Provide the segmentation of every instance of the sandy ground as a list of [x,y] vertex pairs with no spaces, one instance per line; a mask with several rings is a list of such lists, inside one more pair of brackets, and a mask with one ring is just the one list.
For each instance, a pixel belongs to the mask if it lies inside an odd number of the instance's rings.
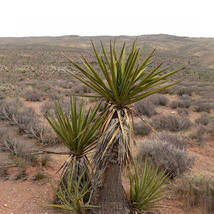
[[[56,172],[63,163],[67,157],[64,156],[56,155],[52,155],[52,160],[47,168],[42,168],[42,170],[47,177],[47,178],[40,181],[32,181],[32,177],[36,172],[36,168],[30,167],[27,171],[27,181],[16,180],[18,181],[13,180],[16,173],[16,169],[9,169],[9,180],[4,181],[0,178],[0,214],[51,214],[62,213],[62,211],[56,210],[52,208],[48,207],[42,206],[42,203],[52,203],[53,193],[51,189],[48,178],[53,182],[54,182],[58,179],[58,175],[56,175]],[[214,140],[208,140],[204,147],[197,146],[191,147],[188,149],[191,155],[195,157],[195,164],[191,170],[190,174],[194,173],[204,175],[210,176],[214,176]],[[166,214],[201,214],[202,210],[199,208],[191,208],[186,205],[184,201],[178,200],[169,193],[166,193],[166,199],[164,200],[164,204],[166,207],[161,209],[159,213]],[[34,103],[26,102],[26,106],[34,107],[38,113],[41,103]],[[174,111],[168,107],[162,107],[157,110],[160,111],[164,114],[169,113]],[[13,131],[14,127],[9,126],[6,122],[0,122],[0,126],[3,127],[8,128],[9,131]],[[194,112],[190,112],[190,120],[193,121],[200,115]],[[54,151],[59,151],[63,148],[60,146],[56,146],[50,149]],[[142,139],[138,137],[136,139],[139,144]],[[137,147],[134,147],[132,151],[137,152]],[[171,100],[176,99],[176,97],[171,97]]]

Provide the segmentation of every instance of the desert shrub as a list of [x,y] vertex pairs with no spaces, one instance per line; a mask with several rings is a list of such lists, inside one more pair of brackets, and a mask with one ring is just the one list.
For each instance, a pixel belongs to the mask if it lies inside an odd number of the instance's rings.
[[191,102],[187,100],[181,100],[177,101],[173,101],[170,103],[170,107],[173,109],[175,109],[179,107],[180,108],[189,108],[191,106]]
[[85,86],[86,85],[80,84],[76,85],[73,89],[73,92],[76,93],[82,94],[83,93],[90,93],[91,92],[90,88]]
[[9,136],[5,134],[1,139],[0,142],[0,150],[3,151],[11,153],[14,156],[19,157],[29,162],[33,163],[37,162],[37,158],[36,157],[33,153],[33,152],[35,149],[36,148],[32,145],[34,144],[27,143],[20,141],[19,141],[13,136]]
[[31,180],[33,181],[37,181],[45,179],[47,177],[45,173],[40,170],[37,170],[35,174],[32,178]]
[[26,101],[37,102],[39,102],[41,100],[42,96],[43,96],[41,92],[34,90],[30,90],[32,91],[28,91],[25,93],[25,97]]
[[156,94],[152,95],[147,98],[144,99],[146,99],[153,103],[155,105],[166,106],[168,104],[169,100],[166,96],[159,94]]
[[150,117],[156,114],[155,105],[150,101],[146,99],[144,100],[142,100],[136,103],[135,108],[135,110],[138,114],[148,116],[146,117]]
[[194,130],[194,131],[190,136],[190,138],[196,140],[196,142],[199,144],[197,145],[203,146],[205,143],[206,139],[205,134],[207,133],[207,129],[203,126],[202,125],[198,125]]
[[186,200],[187,202],[190,206],[202,206],[203,212],[204,213],[210,213],[210,214],[214,213],[214,178],[200,177],[202,176],[194,175],[196,176],[190,177],[191,178],[186,177],[182,179],[175,185],[174,184],[175,193],[180,197]]
[[180,96],[185,95],[183,94],[191,96],[193,91],[194,90],[190,87],[186,87],[178,86],[176,89],[176,94],[178,94]]
[[196,112],[205,112],[210,113],[211,109],[213,108],[212,104],[202,102],[198,101],[196,101],[195,103],[194,101],[193,107]]
[[184,117],[179,117],[174,115],[170,115],[164,116],[165,115],[161,115],[154,118],[153,118],[152,122],[152,126],[157,130],[165,130],[169,131],[176,132],[189,129],[191,126],[192,125],[188,118]]
[[[53,115],[57,115],[58,111],[56,104],[56,102],[52,101],[47,101],[49,102],[46,102],[42,105],[41,110],[41,111],[44,115],[49,114]],[[63,99],[59,99],[58,102],[59,103],[61,107],[63,112],[69,114],[70,112],[70,101],[68,100]]]
[[178,106],[178,101],[174,101],[176,100],[170,102],[170,106],[172,109],[176,109]]
[[18,168],[18,172],[13,178],[13,180],[17,180],[21,179],[23,181],[27,180],[26,168]]
[[197,124],[208,125],[209,123],[209,116],[207,114],[203,114],[203,115],[195,120],[195,121]]
[[188,155],[187,151],[185,150],[180,149],[173,145],[165,141],[163,141],[159,139],[154,139],[150,140],[144,140],[142,141],[140,146],[136,157],[137,161],[141,162],[145,160],[147,156],[151,162],[157,166],[166,170],[166,174],[171,178],[173,179],[175,177],[180,175],[185,172],[189,170],[192,165],[193,165],[194,159]]
[[188,109],[182,108],[178,108],[177,110],[178,114],[182,117],[188,116],[189,114],[189,113]]
[[9,177],[7,170],[7,168],[0,168],[0,178],[4,179],[2,180],[7,180]]
[[45,133],[46,127],[41,124],[39,119],[38,119],[37,115],[34,110],[30,107],[26,107],[19,99],[6,99],[5,98],[4,103],[1,104],[0,109],[0,118],[6,120],[8,120],[11,125],[17,125],[19,129],[20,133],[26,134],[27,136],[31,138],[33,137],[42,142],[44,133]]
[[142,121],[138,122],[134,122],[133,128],[134,130],[135,135],[144,136],[149,135],[151,133],[151,129]]
[[178,107],[183,108],[189,108],[191,106],[191,102],[188,100],[182,100],[178,101]]
[[18,114],[19,114],[21,108],[22,109],[24,105],[20,100],[21,99],[15,98],[8,98],[3,100],[2,100],[0,104],[0,119],[5,120],[13,121],[15,117],[16,119]]
[[[174,146],[179,149],[185,149],[187,147],[188,141],[188,140],[181,136],[176,135],[178,134],[173,134],[169,132],[164,132],[166,131],[159,133],[158,135],[158,139],[162,141],[166,142]],[[152,134],[152,139],[157,139],[157,135]]]

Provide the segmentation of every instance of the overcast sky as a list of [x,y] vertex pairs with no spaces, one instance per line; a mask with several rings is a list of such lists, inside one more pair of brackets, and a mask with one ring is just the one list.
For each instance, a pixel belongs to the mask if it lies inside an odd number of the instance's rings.
[[74,35],[90,36],[97,35],[130,35],[157,34],[161,33],[181,36],[202,37],[214,37],[214,0],[125,0],[50,0],[0,0],[0,37],[41,36],[51,36]]

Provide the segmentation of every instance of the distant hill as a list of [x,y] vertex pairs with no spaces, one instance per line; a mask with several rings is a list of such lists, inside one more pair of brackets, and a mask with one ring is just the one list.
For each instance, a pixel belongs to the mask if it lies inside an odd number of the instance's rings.
[[12,38],[0,38],[0,71],[9,70],[19,70],[21,66],[31,66],[31,68],[35,67],[35,70],[44,70],[42,69],[50,70],[50,66],[64,66],[63,62],[66,60],[61,56],[63,54],[79,62],[81,55],[83,55],[91,61],[96,64],[93,54],[90,38],[99,46],[100,39],[107,46],[110,40],[117,40],[117,47],[122,46],[123,42],[126,42],[129,48],[131,43],[135,38],[138,38],[137,42],[144,45],[144,49],[143,56],[145,56],[155,48],[157,48],[155,59],[156,63],[164,62],[164,66],[175,69],[178,68],[183,68],[183,74],[177,77],[187,80],[194,81],[214,81],[214,38],[197,38],[181,37],[162,34],[158,35],[144,35],[136,37],[124,36],[116,36],[118,37],[108,36],[84,37],[75,35],[71,36],[51,37],[34,37]]

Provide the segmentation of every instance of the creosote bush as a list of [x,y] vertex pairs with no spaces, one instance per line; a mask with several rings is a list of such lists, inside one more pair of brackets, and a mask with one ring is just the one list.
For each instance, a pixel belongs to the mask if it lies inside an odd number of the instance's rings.
[[182,149],[180,149],[172,144],[168,142],[157,139],[154,139],[150,140],[142,140],[136,158],[138,162],[139,163],[144,161],[147,156],[148,160],[152,162],[154,165],[158,166],[162,169],[166,170],[166,174],[171,178],[173,179],[175,177],[180,175],[185,172],[189,170],[193,164],[194,160],[194,158],[190,157],[189,156],[186,150]]

